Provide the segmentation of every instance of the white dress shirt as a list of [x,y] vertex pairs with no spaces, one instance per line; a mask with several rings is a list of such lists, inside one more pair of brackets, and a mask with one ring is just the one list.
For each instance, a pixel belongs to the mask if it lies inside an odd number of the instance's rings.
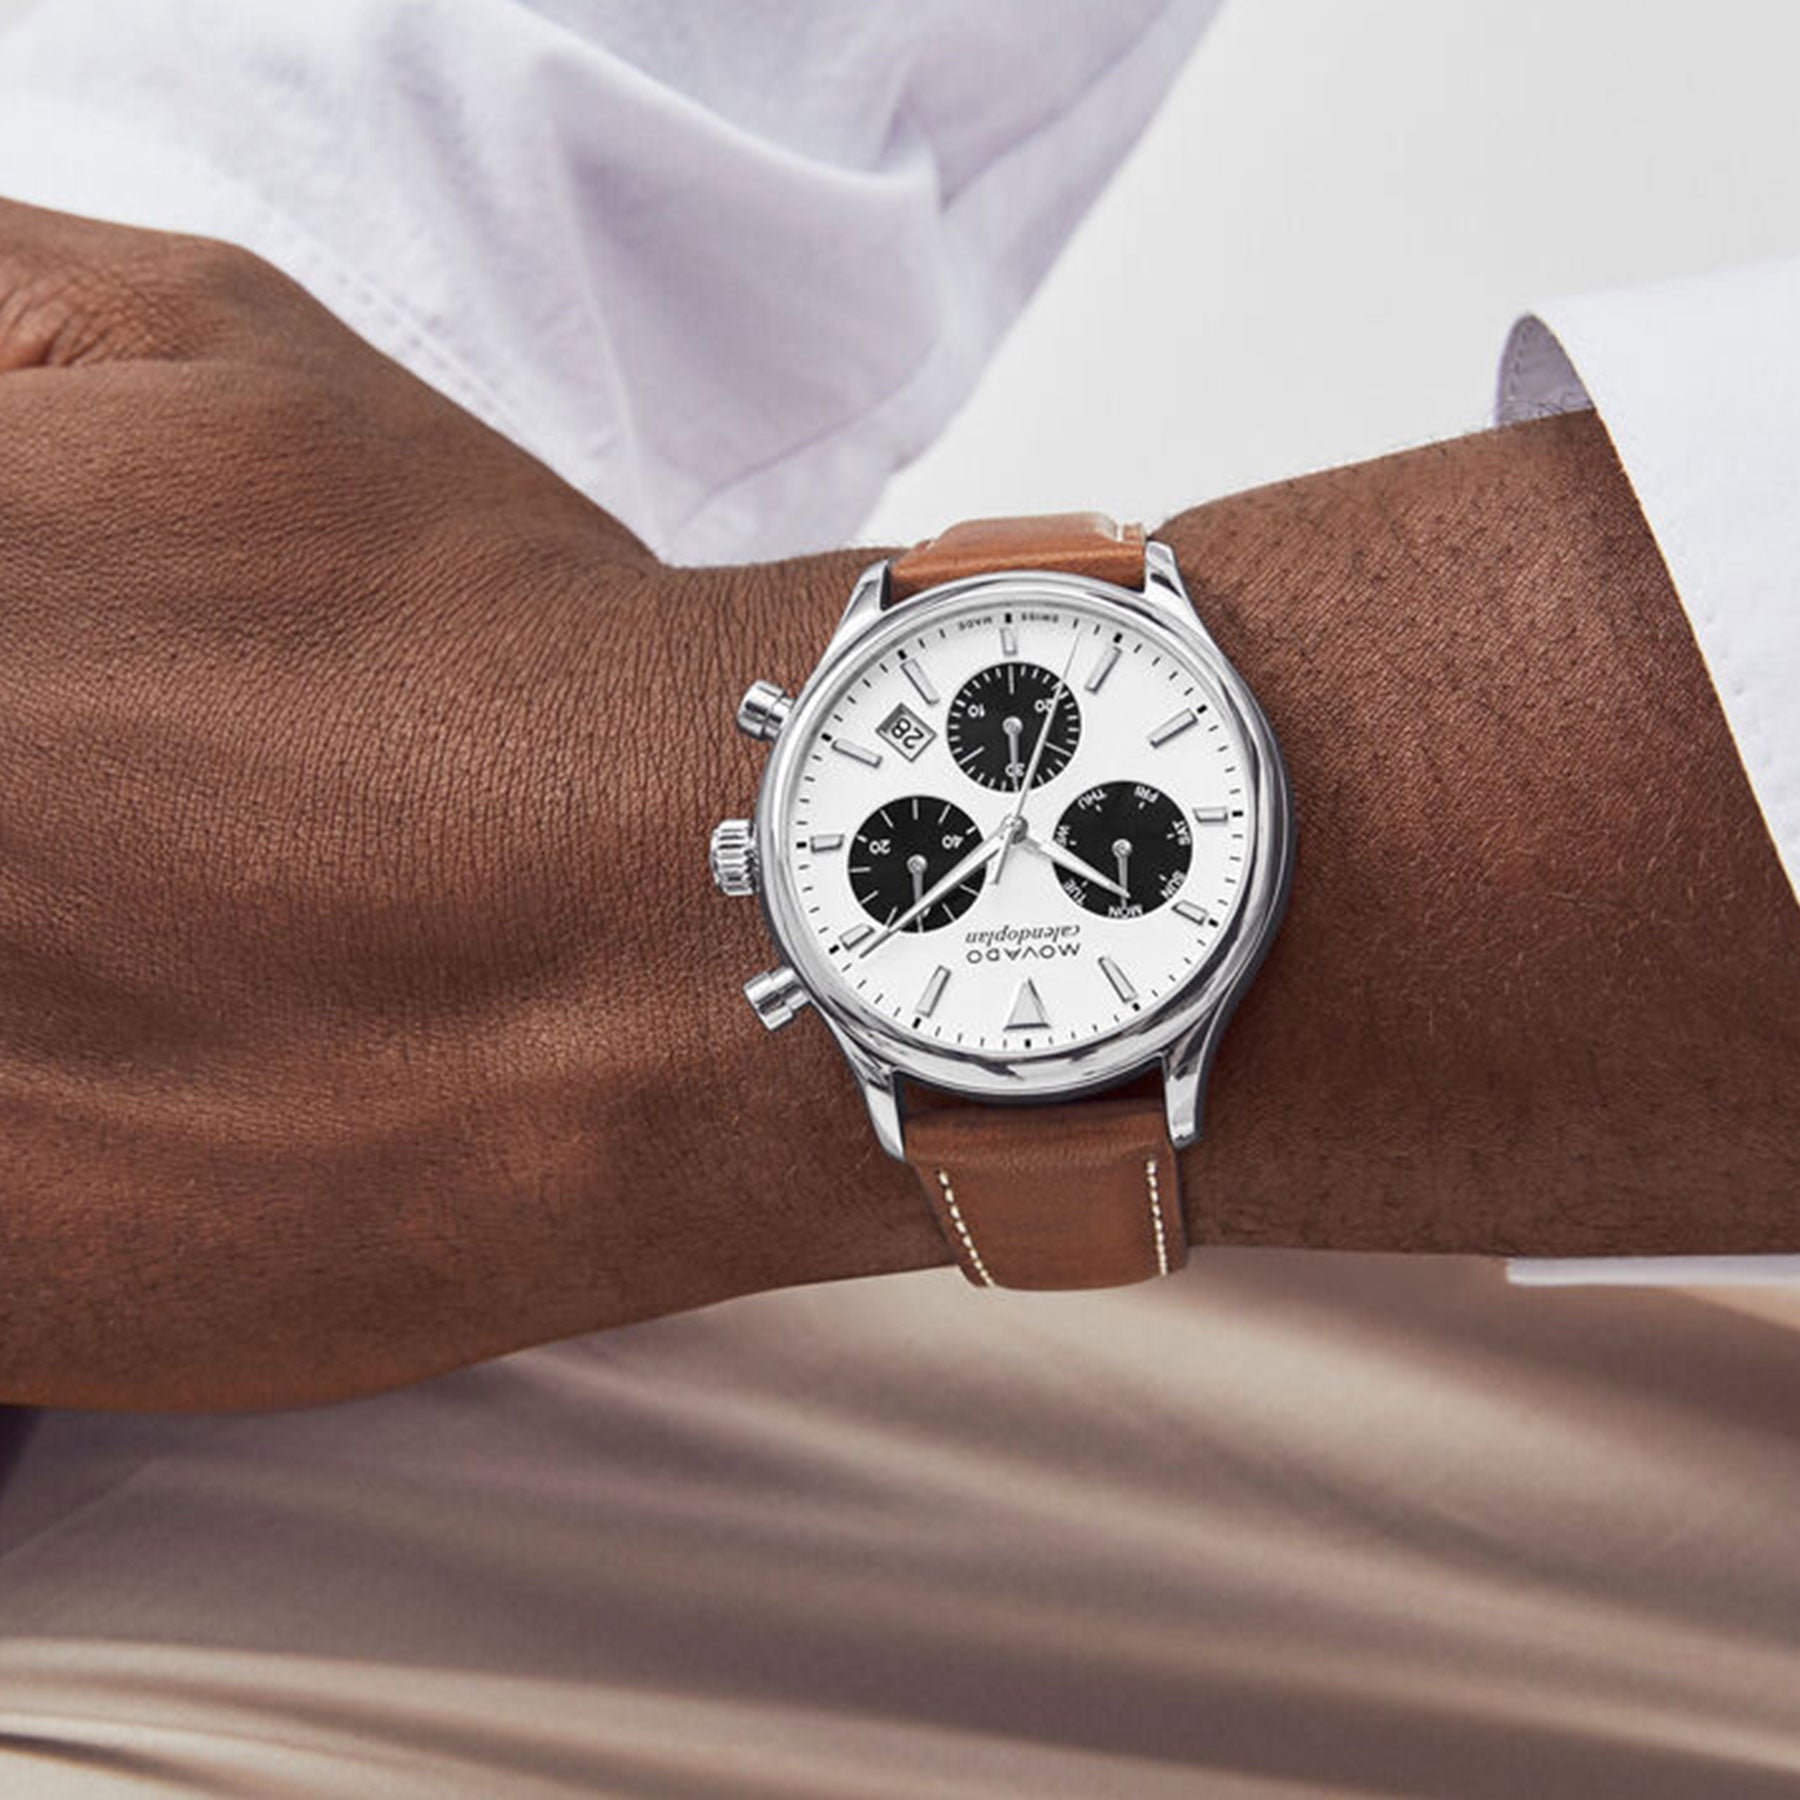
[[284,268],[373,342],[539,456],[671,559],[737,562],[835,545],[854,534],[893,469],[927,444],[971,387],[989,352],[1174,78],[1218,0],[911,0],[903,7],[834,0],[722,7],[705,0],[310,0],[303,6],[210,0],[49,0],[0,45],[0,190],[47,205],[237,240]]

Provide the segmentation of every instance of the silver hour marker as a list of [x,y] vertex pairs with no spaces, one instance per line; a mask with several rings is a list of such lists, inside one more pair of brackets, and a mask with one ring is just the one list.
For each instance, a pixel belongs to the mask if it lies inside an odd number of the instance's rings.
[[1120,966],[1109,957],[1102,955],[1099,959],[1099,965],[1121,1001],[1129,1003],[1137,999],[1135,988]]
[[867,923],[859,923],[843,933],[839,941],[840,947],[847,950],[852,949],[873,934],[874,927]]
[[881,754],[857,742],[839,737],[831,740],[832,748],[840,754],[871,767],[879,767],[882,760]]
[[1004,1027],[1006,1031],[1033,1030],[1048,1027],[1049,1021],[1044,1006],[1033,981],[1028,978],[1021,983]]
[[1119,659],[1121,653],[1118,644],[1109,644],[1084,684],[1087,692],[1094,693],[1099,691]]
[[1148,741],[1152,747],[1159,747],[1192,727],[1198,723],[1198,714],[1189,707],[1174,715],[1152,730],[1149,734]]
[[1178,915],[1198,925],[1208,924],[1208,916],[1203,909],[1187,901],[1178,901],[1172,910]]
[[813,853],[826,853],[841,848],[845,840],[842,834],[832,833],[825,833],[812,836],[809,847]]
[[1227,822],[1231,810],[1225,806],[1196,806],[1193,810],[1193,815],[1197,822],[1207,824]]
[[917,661],[909,657],[902,660],[902,668],[907,678],[924,703],[935,704],[939,701],[939,694],[923,669]]
[[1018,641],[1016,629],[1011,624],[1002,624],[1000,632],[1002,654],[1009,657],[1018,655]]
[[939,965],[931,976],[915,1009],[918,1016],[929,1017],[933,1012],[949,979],[951,971],[947,967]]

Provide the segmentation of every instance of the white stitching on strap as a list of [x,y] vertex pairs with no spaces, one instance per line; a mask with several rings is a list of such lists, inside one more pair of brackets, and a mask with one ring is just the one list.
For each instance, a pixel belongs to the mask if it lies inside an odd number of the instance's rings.
[[1157,1161],[1154,1156],[1146,1160],[1146,1175],[1159,1271],[1163,1276],[1171,1273],[1157,1171]]
[[997,1285],[984,1262],[958,1206],[948,1173],[940,1167],[936,1172],[949,1214],[967,1254],[968,1259],[981,1284],[992,1287]]

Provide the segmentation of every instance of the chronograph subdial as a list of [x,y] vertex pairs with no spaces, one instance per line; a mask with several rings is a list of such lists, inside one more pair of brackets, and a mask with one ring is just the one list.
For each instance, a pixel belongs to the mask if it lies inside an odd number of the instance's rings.
[[1066,807],[1053,832],[1054,842],[1125,888],[1130,900],[1065,868],[1057,877],[1065,892],[1088,912],[1111,918],[1132,918],[1154,911],[1180,891],[1192,859],[1192,833],[1182,810],[1161,790],[1142,782],[1114,781],[1088,789]]
[[1056,708],[1031,785],[1035,788],[1049,781],[1068,764],[1080,742],[1082,722],[1077,700],[1053,671],[1035,663],[1007,659],[978,671],[961,686],[950,707],[945,724],[947,746],[954,761],[971,779],[991,789],[1010,793],[1020,788],[1052,704]]
[[[970,817],[952,803],[931,796],[915,795],[895,800],[867,816],[852,842],[848,868],[852,892],[867,915],[885,927],[906,913],[982,841],[982,834]],[[901,929],[915,933],[939,929],[959,919],[980,896],[985,870],[977,869],[967,880],[955,886]]]

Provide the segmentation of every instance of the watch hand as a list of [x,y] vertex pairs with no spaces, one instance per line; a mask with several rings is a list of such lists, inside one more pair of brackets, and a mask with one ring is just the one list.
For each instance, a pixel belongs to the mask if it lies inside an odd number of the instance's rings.
[[1052,840],[1039,840],[1027,834],[1021,837],[1021,843],[1027,848],[1038,852],[1053,864],[1061,867],[1089,882],[1128,900],[1130,896],[1128,889],[1120,883],[1101,873],[1089,863]]
[[1116,859],[1119,884],[1123,889],[1128,879],[1128,866],[1132,847],[1129,839],[1120,838],[1113,841],[1112,849]]
[[[1043,756],[1080,640],[1079,631],[1072,635],[1070,649],[1056,687],[1045,710],[1044,720],[1017,792],[1017,805],[1014,816],[1022,820],[1024,806]],[[999,880],[1012,839],[1012,834],[1009,830],[1002,844],[998,860],[989,873],[986,885],[991,886]]]
[[925,857],[917,852],[907,858],[907,867],[912,881],[913,904],[917,904],[922,900],[924,882],[923,878],[928,865]]
[[[862,946],[860,955],[864,957],[933,906],[954,888],[960,885],[1000,851],[1005,841],[1001,831],[997,831],[966,855],[912,905],[885,926]],[[1002,831],[1010,827],[1010,818],[1003,822]]]
[[[1009,714],[1003,721],[1002,727],[1008,742],[1008,769],[1020,769],[1022,777],[1030,774],[1019,762],[1020,741],[1023,730],[1023,721]],[[1004,860],[1004,852],[1001,857],[987,866],[983,884],[984,893],[994,885]],[[1023,789],[1014,789],[1015,798]]]
[[1021,767],[1019,755],[1019,745],[1023,730],[1023,721],[1015,716],[1009,715],[1003,720],[1002,729],[1008,741],[1008,768]]

